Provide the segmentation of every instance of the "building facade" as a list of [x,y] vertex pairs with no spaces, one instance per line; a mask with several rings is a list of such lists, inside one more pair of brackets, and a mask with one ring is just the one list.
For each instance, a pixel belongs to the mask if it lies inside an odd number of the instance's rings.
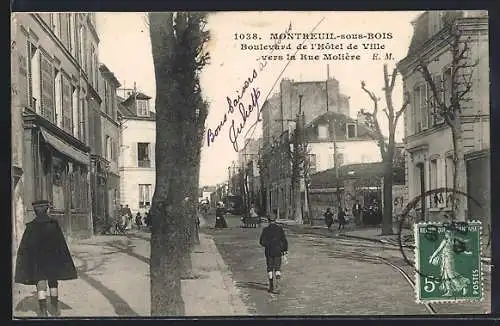
[[119,161],[120,183],[120,204],[128,205],[133,213],[149,211],[155,187],[155,150],[156,128],[155,113],[150,110],[149,101],[152,98],[134,89],[127,93],[128,97],[125,99],[118,97],[119,102],[118,111],[121,126],[120,135],[120,150]]
[[89,237],[92,233],[92,225],[90,187],[90,173],[89,106],[102,101],[97,91],[98,78],[97,53],[99,39],[96,28],[94,13],[17,13],[12,15],[12,114],[13,182],[14,242],[22,235],[24,224],[34,218],[31,202],[42,199],[50,200],[52,204],[52,215],[59,221],[64,233],[68,237]]
[[[339,83],[335,78],[329,78],[325,81],[296,82],[284,78],[280,84],[280,92],[269,98],[263,105],[262,113],[263,121],[263,141],[261,153],[264,158],[266,166],[261,168],[261,175],[264,180],[266,210],[278,209],[280,218],[292,217],[292,202],[293,198],[291,177],[292,167],[290,152],[291,137],[294,131],[298,113],[303,113],[305,126],[313,125],[315,120],[326,113],[335,113],[343,117],[347,117],[349,113],[349,97],[340,92]],[[328,146],[320,142],[313,143],[309,148],[317,153],[310,157],[321,156],[321,164],[328,169],[328,159],[325,159],[328,154]],[[321,155],[326,149],[325,158]],[[312,137],[312,141],[318,137]]]
[[92,211],[94,227],[94,232],[100,232],[103,227],[117,218],[119,205],[119,193],[120,185],[119,180],[118,159],[119,155],[118,146],[120,134],[120,126],[118,122],[116,91],[120,84],[116,77],[104,64],[99,64],[98,87],[98,91],[101,98],[101,102],[99,106],[93,106],[89,116],[91,129],[91,181]]
[[[442,117],[436,114],[436,108],[431,98],[431,91],[420,72],[415,70],[419,57],[424,56],[429,63],[428,68],[444,101],[449,104],[452,79],[452,56],[448,41],[450,36],[444,25],[446,21],[455,21],[464,39],[468,38],[469,51],[467,55],[471,63],[478,62],[477,66],[472,69],[471,89],[466,99],[461,102],[462,110],[461,115],[463,144],[465,150],[466,170],[467,192],[481,204],[479,206],[468,200],[468,215],[475,219],[480,219],[489,224],[490,191],[489,160],[490,141],[489,136],[490,125],[489,90],[489,68],[488,23],[487,11],[428,11],[419,16],[414,23],[414,32],[407,56],[397,65],[403,76],[404,88],[411,95],[411,105],[405,113],[404,124],[406,149],[408,153],[406,164],[406,181],[408,188],[408,196],[411,200],[425,191],[442,187],[453,188],[453,146],[451,130]],[[424,219],[432,219],[442,212],[450,210],[449,193],[422,200],[418,209],[424,212]]]

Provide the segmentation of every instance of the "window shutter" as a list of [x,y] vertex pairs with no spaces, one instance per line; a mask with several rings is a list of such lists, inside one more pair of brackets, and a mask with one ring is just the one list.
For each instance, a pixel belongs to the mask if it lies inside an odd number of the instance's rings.
[[429,106],[430,104],[428,100],[429,98],[428,86],[427,81],[421,89],[422,94],[421,98],[422,98],[422,126],[423,131],[424,130],[428,128],[429,122],[428,124],[429,118],[429,113],[430,111]]
[[69,33],[68,29],[69,19],[69,14],[65,13],[61,13],[60,15],[59,13],[60,20],[61,40],[68,50],[69,48]]
[[131,165],[134,166],[138,166],[138,158],[137,154],[138,148],[138,143],[131,143],[129,150],[130,150]]
[[42,53],[40,57],[41,63],[40,68],[41,66],[42,102],[42,115],[47,119],[54,122],[54,72],[52,64],[48,58]]
[[73,111],[72,104],[72,88],[68,78],[62,75],[62,86],[63,110],[63,114],[62,121],[63,129],[71,133],[72,129],[72,115]]
[[151,167],[155,167],[155,144],[154,142],[150,144],[151,162]]

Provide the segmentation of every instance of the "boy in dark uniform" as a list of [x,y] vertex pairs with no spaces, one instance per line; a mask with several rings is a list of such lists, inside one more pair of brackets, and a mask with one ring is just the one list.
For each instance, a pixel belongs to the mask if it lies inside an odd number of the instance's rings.
[[57,221],[48,215],[49,203],[47,200],[40,200],[32,203],[36,215],[35,219],[27,224],[18,250],[16,264],[15,282],[27,285],[36,285],[37,292],[40,311],[40,316],[44,317],[48,316],[47,297],[47,283],[49,288],[51,309],[51,313],[58,315],[60,314],[58,302],[58,280],[69,280],[77,278],[77,272],[67,245],[60,227]]
[[273,209],[273,215],[269,219],[269,225],[264,228],[260,237],[260,245],[265,247],[266,262],[269,282],[269,287],[268,292],[278,292],[281,275],[281,259],[282,255],[287,253],[288,249],[288,243],[283,228],[275,223],[276,219],[277,211]]

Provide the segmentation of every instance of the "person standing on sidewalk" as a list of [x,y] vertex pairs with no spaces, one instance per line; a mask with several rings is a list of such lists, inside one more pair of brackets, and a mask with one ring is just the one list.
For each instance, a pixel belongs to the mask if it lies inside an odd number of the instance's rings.
[[36,285],[38,300],[40,311],[40,316],[44,317],[48,317],[47,296],[47,283],[49,288],[51,309],[51,313],[57,316],[60,315],[58,295],[58,281],[77,279],[77,272],[62,231],[57,221],[49,216],[48,211],[50,206],[48,200],[39,200],[32,203],[36,218],[27,224],[18,250],[16,262],[15,282],[27,285]]
[[325,220],[325,222],[329,230],[331,230],[331,226],[332,226],[334,220],[334,216],[330,208],[327,208],[327,210],[324,214]]
[[346,214],[342,206],[339,206],[338,211],[338,218],[339,226],[338,230],[340,231],[342,228],[343,230],[345,229],[346,219]]
[[269,281],[269,287],[268,292],[277,292],[279,289],[279,282],[281,278],[281,262],[282,264],[281,256],[288,253],[288,242],[286,236],[282,227],[276,223],[277,211],[275,208],[273,211],[273,215],[269,217],[269,225],[264,228],[260,237],[259,244],[265,248],[265,253],[268,277]]

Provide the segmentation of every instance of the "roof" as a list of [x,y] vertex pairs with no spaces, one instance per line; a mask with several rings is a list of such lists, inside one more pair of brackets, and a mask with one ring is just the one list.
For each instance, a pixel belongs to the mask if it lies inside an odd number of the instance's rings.
[[108,67],[104,64],[102,62],[99,66],[99,69],[102,74],[102,76],[108,79],[109,79],[115,83],[117,88],[122,86],[121,85],[121,84],[112,71],[110,71]]
[[[384,172],[384,164],[381,162],[376,162],[374,163],[363,163],[346,165],[339,167],[339,180],[342,182],[349,179],[355,179],[359,180],[361,184],[367,186],[380,185],[380,180],[383,176]],[[337,185],[335,168],[334,168],[316,173],[311,176],[310,189],[334,188]],[[404,168],[396,168],[394,171],[394,184],[404,184]]]
[[156,120],[156,113],[153,111],[149,111],[149,116],[138,116],[136,110],[130,107],[129,105],[130,105],[132,101],[126,101],[132,97],[133,96],[128,96],[130,97],[126,100],[125,100],[121,97],[117,95],[118,107],[118,113],[121,117],[129,119],[141,120],[154,121]]

